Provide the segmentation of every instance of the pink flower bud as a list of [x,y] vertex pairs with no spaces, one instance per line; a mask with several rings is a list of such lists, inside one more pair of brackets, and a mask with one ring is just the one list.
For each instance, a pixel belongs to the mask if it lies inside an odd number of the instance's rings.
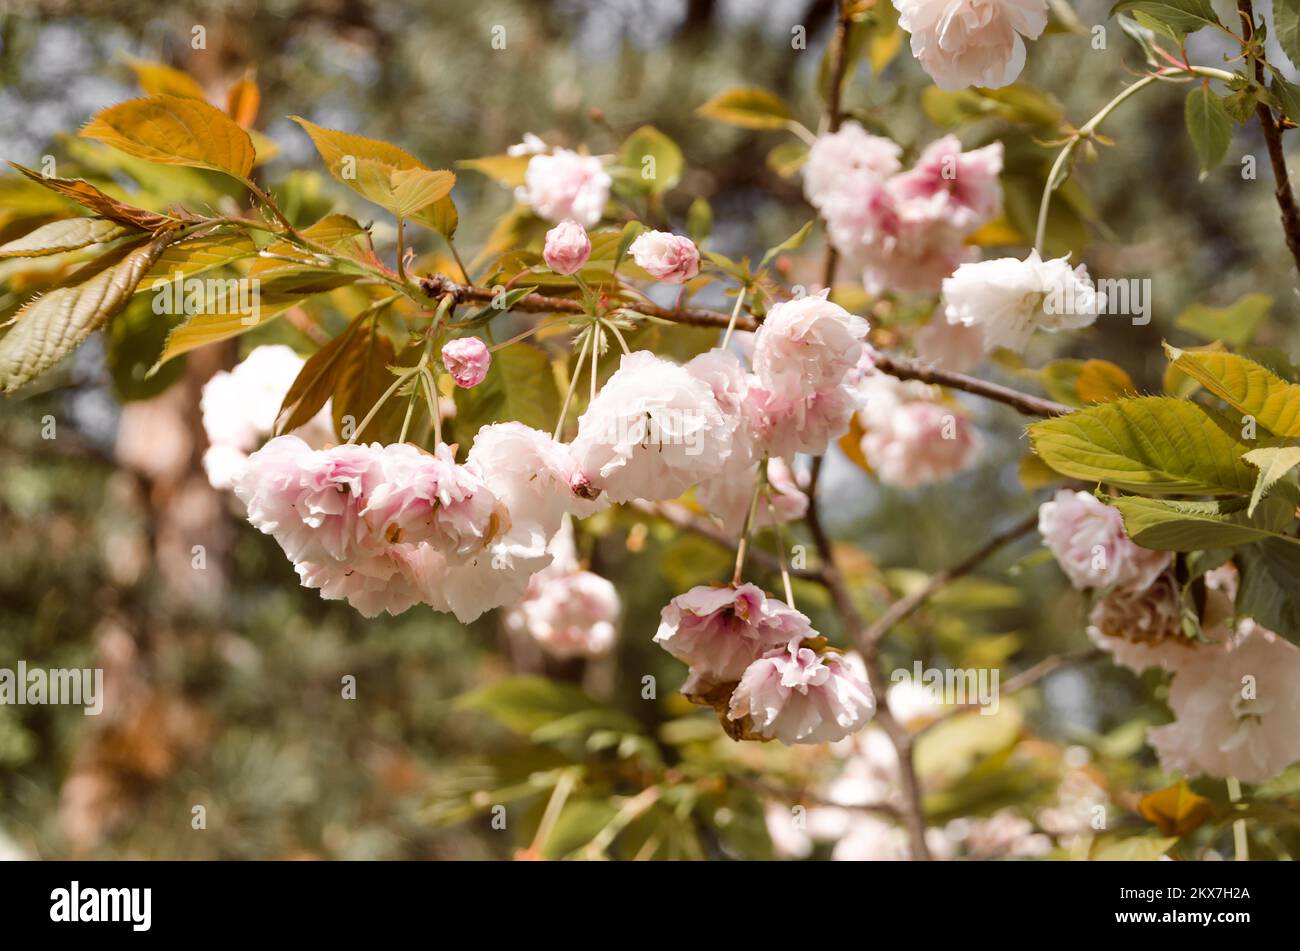
[[669,283],[682,284],[696,276],[699,269],[699,252],[694,243],[687,237],[659,231],[647,231],[638,237],[630,246],[630,251],[636,263],[658,280]]
[[441,352],[444,365],[457,385],[464,388],[471,388],[482,382],[486,375],[491,362],[490,352],[482,340],[476,337],[466,337],[451,341],[444,346]]
[[579,271],[586,262],[592,250],[592,246],[586,231],[582,224],[573,220],[565,220],[546,233],[543,256],[547,264],[554,272],[564,275],[571,275]]

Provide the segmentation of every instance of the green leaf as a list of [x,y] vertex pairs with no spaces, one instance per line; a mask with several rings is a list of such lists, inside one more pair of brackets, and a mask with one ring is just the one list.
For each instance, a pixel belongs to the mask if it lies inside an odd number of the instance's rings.
[[81,137],[95,139],[136,157],[160,164],[203,168],[224,172],[245,181],[253,167],[256,153],[248,133],[218,109],[201,100],[170,95],[157,95],[117,104],[97,113],[79,133]]
[[656,195],[672,189],[680,180],[685,164],[681,150],[672,139],[652,126],[646,125],[633,132],[624,142],[620,151],[620,164],[632,171],[632,178],[643,190]]
[[1168,397],[1144,397],[1111,401],[1059,417],[1034,423],[1028,428],[1032,447],[1047,464],[1062,474],[1089,482],[1110,484],[1136,493],[1202,493],[1216,495],[1249,495],[1255,481],[1254,473],[1240,458],[1250,447],[1240,440],[1226,420],[1198,404]]
[[1103,496],[1103,500],[1121,512],[1128,535],[1143,547],[1158,550],[1187,552],[1213,548],[1229,548],[1270,538],[1300,546],[1300,541],[1283,534],[1293,521],[1294,504],[1279,498],[1267,499],[1254,516],[1247,513],[1244,501],[1209,502],[1161,500],[1134,496],[1111,498]]
[[25,304],[17,314],[12,329],[0,339],[0,390],[7,393],[24,385],[52,367],[125,307],[142,276],[151,266],[171,238],[163,236],[118,254],[112,253],[88,266],[85,279],[73,285],[58,287]]
[[1220,26],[1219,22],[1209,0],[1122,0],[1112,7],[1109,16],[1127,12],[1135,13],[1140,22],[1156,28],[1181,43],[1187,34],[1195,32],[1207,26]]
[[789,106],[778,96],[766,90],[756,87],[737,87],[719,93],[696,109],[697,116],[749,129],[765,130],[786,128],[793,116]]
[[810,147],[801,141],[791,141],[779,144],[770,151],[766,158],[766,164],[770,169],[783,178],[791,178],[806,162],[810,153]]
[[411,216],[411,220],[440,233],[449,240],[454,236],[459,222],[458,211],[451,196],[447,195]]
[[499,302],[492,302],[466,316],[463,321],[471,325],[485,322],[510,311],[523,299],[538,291],[539,287],[536,285],[514,288],[498,297]]
[[1295,0],[1273,0],[1274,36],[1293,65],[1300,68],[1300,3]]
[[178,270],[186,279],[256,255],[259,250],[250,238],[241,234],[231,234],[185,240],[169,245],[154,263],[137,288],[137,294],[144,294],[151,290],[158,279],[172,279]]
[[814,221],[810,220],[793,234],[778,245],[767,250],[760,262],[759,269],[765,268],[771,261],[784,252],[796,249],[803,244],[811,231]]
[[345,365],[345,357],[360,325],[369,315],[363,315],[350,323],[342,333],[328,342],[307,359],[283,400],[276,418],[280,421],[276,433],[289,432],[310,421],[333,395]]
[[449,194],[455,182],[455,174],[445,170],[431,170],[409,153],[389,143],[341,131],[324,128],[297,116],[289,116],[309,134],[332,175],[368,199],[401,218],[411,217]]
[[633,242],[648,229],[646,225],[639,221],[634,220],[628,222],[623,228],[618,241],[614,262],[614,267],[618,266],[626,256]]
[[1289,82],[1275,70],[1269,89],[1285,116],[1294,123],[1300,123],[1300,88]]
[[[310,296],[354,283],[360,279],[359,275],[320,271],[291,273],[284,278],[271,278],[255,286],[252,279],[204,279],[193,300],[188,286],[184,291],[185,301],[163,310],[169,314],[191,313],[186,321],[171,332],[158,366],[178,355],[201,346],[240,335],[277,317]],[[161,280],[154,287],[162,294],[165,281]],[[253,288],[257,286],[257,297],[253,299]]]
[[496,422],[515,421],[549,433],[555,423],[559,409],[559,396],[550,364],[544,352],[526,343],[515,343],[493,353],[491,365],[484,381],[473,388],[456,388],[454,398],[457,408],[456,437],[464,445],[469,445],[481,426]]
[[[398,361],[392,341],[378,329],[374,322],[362,319],[354,333],[347,334],[338,356],[336,370],[322,366],[322,372],[334,380],[331,408],[335,433],[344,438],[353,434],[395,380],[389,368]],[[397,442],[410,397],[399,392],[392,395],[366,426],[360,437],[365,442]],[[307,413],[302,422],[312,417]],[[300,424],[296,418],[290,422]]]
[[111,241],[128,233],[127,229],[112,221],[98,218],[70,218],[49,223],[22,237],[0,245],[0,259],[24,257],[40,257],[79,249],[95,244]]
[[1259,475],[1249,503],[1249,511],[1252,515],[1256,508],[1272,487],[1293,469],[1300,465],[1300,447],[1294,446],[1258,448],[1244,454],[1245,461],[1259,470]]
[[708,201],[702,197],[697,197],[692,202],[689,208],[687,218],[687,233],[698,246],[706,241],[711,234],[713,222],[713,214],[712,209]]
[[1143,52],[1144,58],[1148,65],[1157,66],[1160,61],[1156,52],[1155,32],[1150,29],[1125,16],[1117,15],[1116,19],[1124,33],[1137,42]]
[[1283,380],[1261,365],[1245,358],[1225,351],[1199,350],[1182,350],[1165,344],[1165,349],[1173,366],[1190,376],[1211,392],[1272,433],[1286,437],[1300,437],[1300,386]]
[[1233,347],[1241,348],[1250,341],[1259,325],[1267,319],[1274,303],[1271,295],[1260,293],[1248,293],[1226,307],[1213,308],[1195,303],[1178,315],[1175,322],[1176,326],[1209,342],[1221,340]]
[[1185,101],[1185,124],[1198,156],[1203,180],[1220,162],[1226,153],[1232,138],[1232,119],[1220,98],[1210,90],[1208,83],[1203,83],[1189,93]]
[[532,157],[528,154],[516,156],[505,154],[462,160],[455,163],[458,167],[468,169],[482,173],[500,184],[512,189],[524,185],[527,168]]
[[536,676],[520,676],[497,681],[460,697],[455,703],[458,708],[483,712],[513,731],[527,735],[553,722],[576,713],[593,709],[599,706],[578,687]]
[[1300,642],[1300,599],[1295,596],[1300,587],[1300,547],[1272,539],[1244,547],[1238,551],[1238,563],[1241,570],[1241,579],[1236,606],[1239,615],[1253,618],[1257,623],[1293,642]]

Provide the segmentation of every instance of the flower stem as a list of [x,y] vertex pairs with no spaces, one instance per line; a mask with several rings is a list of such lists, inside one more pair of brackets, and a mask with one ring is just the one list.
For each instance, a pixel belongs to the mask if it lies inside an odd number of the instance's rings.
[[744,303],[748,288],[742,287],[738,294],[736,303],[734,307],[721,344],[721,349],[726,349],[735,327],[740,312]]
[[[1249,861],[1249,852],[1246,823],[1246,819],[1236,819],[1233,823],[1234,853],[1236,861]],[[1229,800],[1233,803],[1237,803],[1242,797],[1241,785],[1238,779],[1234,777],[1227,777],[1227,785]]]
[[790,575],[785,555],[787,548],[787,543],[783,524],[779,518],[772,500],[770,486],[765,491],[766,503],[776,529],[778,544],[778,550],[777,554],[787,605],[792,608],[796,608],[792,587]]
[[753,528],[760,493],[765,483],[766,455],[760,462],[757,469],[754,488],[743,526],[737,549],[736,561],[733,576],[733,585],[739,585],[742,579],[749,538]]
[[1051,196],[1064,182],[1068,177],[1067,167],[1069,160],[1079,143],[1088,139],[1118,106],[1144,88],[1156,82],[1176,77],[1199,77],[1228,81],[1234,78],[1233,74],[1216,68],[1191,65],[1186,67],[1168,67],[1147,75],[1126,87],[1080,128],[1072,134],[1054,162],[1045,184],[1038,216],[1034,248],[1042,254]]
[[553,436],[554,440],[558,441],[562,433],[568,409],[581,374],[588,347],[591,341],[591,334],[584,336],[577,361],[575,365],[569,387],[562,406],[559,412]]

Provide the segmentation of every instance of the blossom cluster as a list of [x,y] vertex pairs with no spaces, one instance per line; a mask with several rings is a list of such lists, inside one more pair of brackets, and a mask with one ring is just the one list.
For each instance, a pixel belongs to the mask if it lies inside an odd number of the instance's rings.
[[912,169],[902,172],[900,146],[888,139],[868,133],[856,122],[846,122],[839,131],[820,136],[811,148],[803,173],[805,195],[826,221],[830,241],[846,259],[862,270],[864,284],[871,293],[885,291],[934,294],[959,265],[974,259],[975,249],[965,243],[966,237],[999,214],[1003,196],[998,178],[1003,166],[1003,148],[1000,142],[965,152],[956,136],[945,136],[927,146]]
[[722,587],[699,586],[673,599],[663,610],[655,642],[691,668],[683,692],[694,701],[717,708],[739,737],[765,740],[776,739],[788,744],[833,742],[861,728],[874,712],[874,699],[860,664],[854,665],[844,654],[818,647],[819,638],[806,616],[750,583]]
[[1263,783],[1300,759],[1300,735],[1294,728],[1300,713],[1300,649],[1247,618],[1236,618],[1237,572],[1230,562],[1204,574],[1204,599],[1195,630],[1189,633],[1182,587],[1176,579],[1169,554],[1141,548],[1128,538],[1119,512],[1088,493],[1062,490],[1040,507],[1039,526],[1046,543],[1074,587],[1098,591],[1088,627],[1089,637],[1120,664],[1137,672],[1156,666],[1173,673],[1168,702],[1175,715],[1174,722],[1150,730],[1148,736],[1165,769]]

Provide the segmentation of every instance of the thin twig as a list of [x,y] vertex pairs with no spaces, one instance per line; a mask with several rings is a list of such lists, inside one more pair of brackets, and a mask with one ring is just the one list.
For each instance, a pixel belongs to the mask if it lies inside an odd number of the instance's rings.
[[1010,528],[995,535],[974,553],[956,564],[940,571],[930,577],[926,584],[896,601],[866,629],[862,638],[865,644],[873,646],[891,629],[914,612],[936,591],[955,580],[969,573],[999,549],[1029,533],[1037,526],[1038,516],[1036,512]]

